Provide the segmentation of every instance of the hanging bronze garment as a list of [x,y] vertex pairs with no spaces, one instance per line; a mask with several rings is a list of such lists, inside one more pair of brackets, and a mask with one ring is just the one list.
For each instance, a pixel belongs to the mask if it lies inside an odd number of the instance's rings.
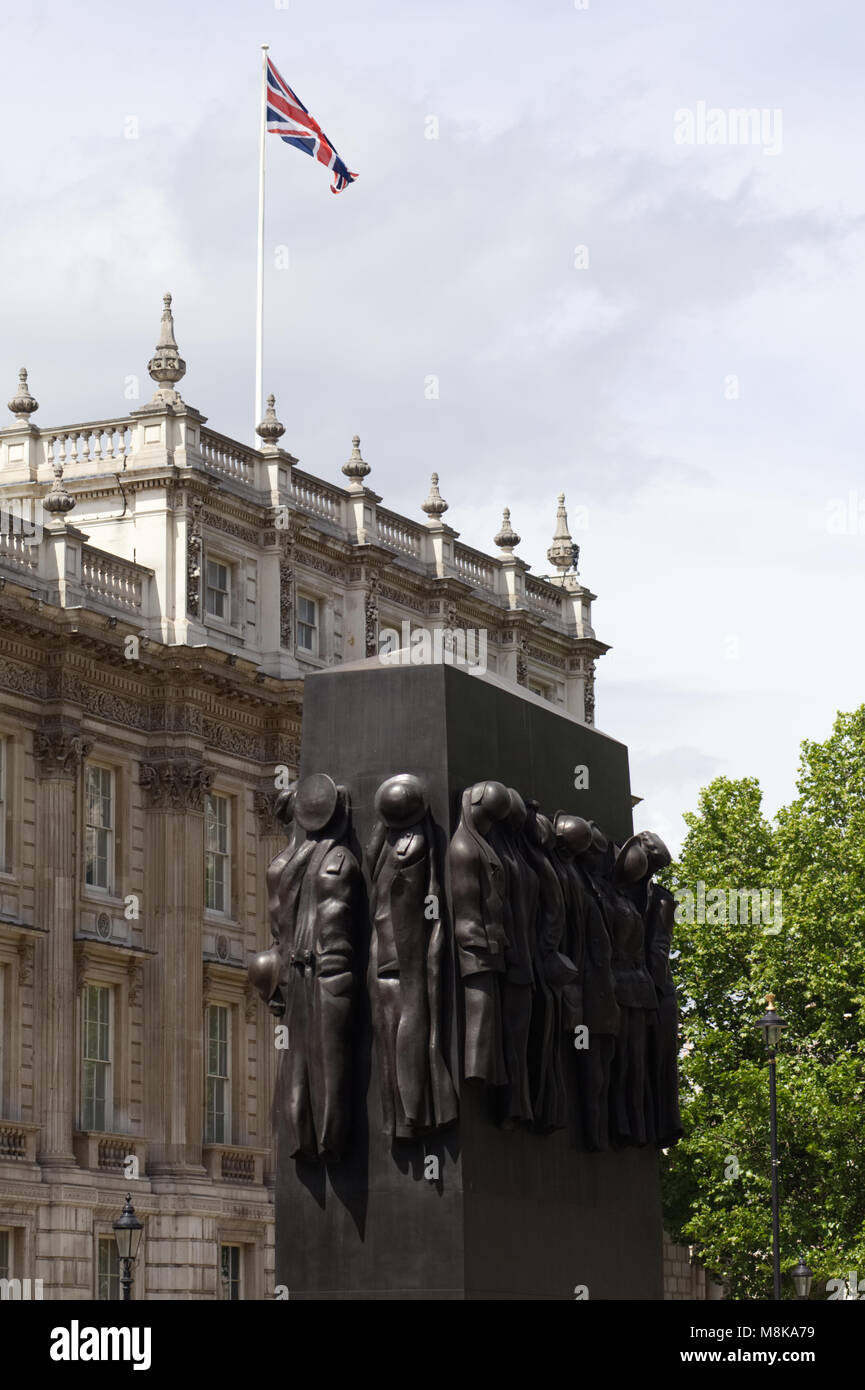
[[275,1104],[278,1124],[291,1155],[337,1160],[346,1144],[350,1117],[349,1073],[351,1028],[355,988],[355,952],[361,880],[357,861],[343,843],[348,827],[348,793],[324,774],[315,774],[299,783],[294,794],[294,815],[307,837],[289,856],[285,850],[272,863],[267,887],[274,898],[278,946],[254,959],[248,975],[274,1012],[282,1011],[288,1030],[288,1047],[281,1057]]
[[620,1026],[620,1009],[616,1000],[612,964],[611,916],[599,882],[609,850],[608,842],[594,822],[587,822],[591,833],[587,844],[584,834],[571,834],[565,822],[562,835],[570,841],[580,886],[582,910],[584,915],[583,992],[583,1020],[587,1030],[587,1047],[576,1051],[584,1143],[591,1150],[606,1150],[609,1146],[609,1098],[612,1061]]
[[537,802],[529,801],[522,841],[527,860],[537,876],[539,889],[536,915],[533,925],[532,946],[535,984],[529,1053],[529,1063],[535,1128],[547,1132],[567,1124],[567,1098],[562,1067],[562,1048],[564,1025],[563,990],[576,982],[576,967],[565,958],[561,950],[565,935],[565,904],[557,873],[549,856],[556,840],[550,821],[539,812]]
[[648,859],[645,908],[647,965],[655,986],[658,1003],[657,1024],[649,1033],[648,1070],[651,1083],[649,1100],[654,1124],[654,1141],[658,1147],[666,1148],[677,1142],[683,1132],[679,1107],[678,1084],[679,1014],[677,993],[671,970],[670,956],[675,919],[675,898],[666,888],[654,882],[652,876],[670,863],[670,854],[662,840],[654,832],[644,831],[638,836]]
[[505,877],[501,861],[485,837],[493,824],[509,814],[510,802],[506,788],[499,782],[481,782],[463,791],[460,820],[447,852],[455,939],[460,972],[463,982],[465,1031],[464,1052],[464,1074],[467,1079],[478,1079],[495,1086],[506,1085],[508,1080],[503,1051],[500,982],[505,969],[506,940],[504,922]]
[[505,1060],[508,1082],[499,1104],[499,1120],[503,1128],[511,1127],[517,1122],[531,1123],[534,1117],[528,1066],[528,1054],[534,993],[534,969],[532,959],[532,924],[536,919],[539,888],[537,876],[524,855],[521,843],[526,816],[525,803],[512,787],[508,792],[510,807],[508,815],[491,826],[488,839],[503,865],[506,888],[503,903],[503,918],[506,941],[504,977],[502,981],[502,1018]]
[[372,885],[371,909],[372,931],[368,978],[381,1096],[384,1132],[395,1137],[410,1138],[454,1122],[458,1102],[442,1046],[444,943],[434,832],[422,783],[411,774],[400,774],[383,782],[374,799],[379,818],[366,851]]
[[613,943],[613,971],[617,1001],[621,1010],[621,1023],[614,1056],[611,1083],[610,1124],[616,1142],[643,1146],[649,1141],[646,1120],[646,1086],[648,1029],[657,1019],[657,997],[645,960],[645,924],[634,898],[634,889],[645,876],[648,868],[647,858],[637,836],[632,836],[617,854],[611,878]]

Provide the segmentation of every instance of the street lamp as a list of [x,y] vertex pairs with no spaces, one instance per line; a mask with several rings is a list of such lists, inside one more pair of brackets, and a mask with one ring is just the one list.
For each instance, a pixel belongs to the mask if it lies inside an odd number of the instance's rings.
[[807,1300],[810,1293],[813,1277],[812,1271],[800,1256],[799,1264],[792,1269],[791,1274],[796,1292],[797,1299]]
[[122,1297],[123,1301],[131,1301],[132,1267],[136,1259],[143,1227],[135,1214],[131,1199],[131,1194],[127,1192],[121,1217],[113,1225],[118,1254],[122,1267],[121,1283],[123,1290]]
[[775,1050],[785,1024],[775,1010],[775,997],[770,992],[766,997],[767,1013],[755,1025],[762,1030],[768,1056],[770,1096],[770,1132],[771,1156],[773,1255],[774,1301],[781,1301],[781,1291],[779,1211],[777,1129],[776,1060]]

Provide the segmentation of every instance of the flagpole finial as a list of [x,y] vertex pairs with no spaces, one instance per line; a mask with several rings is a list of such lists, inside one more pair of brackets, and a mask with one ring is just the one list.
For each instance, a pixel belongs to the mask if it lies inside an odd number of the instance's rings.
[[157,389],[153,398],[154,402],[180,403],[181,399],[173,385],[185,375],[187,363],[180,357],[175,335],[173,316],[171,307],[172,297],[169,292],[163,295],[163,312],[161,318],[159,337],[155,353],[148,363],[148,373],[157,384]]
[[285,427],[278,419],[275,409],[275,394],[270,394],[267,398],[267,406],[264,418],[256,427],[256,432],[263,441],[262,450],[269,452],[277,449],[277,442],[285,432]]
[[357,434],[352,439],[352,448],[350,458],[342,467],[342,472],[355,484],[361,484],[363,479],[372,471],[370,465],[363,460],[360,450],[360,438]]

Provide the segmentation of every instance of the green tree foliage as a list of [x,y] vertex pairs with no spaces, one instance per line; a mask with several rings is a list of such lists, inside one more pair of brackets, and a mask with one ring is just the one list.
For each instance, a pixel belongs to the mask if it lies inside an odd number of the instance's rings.
[[[797,797],[771,824],[763,815],[758,781],[717,778],[701,793],[697,812],[685,815],[688,831],[680,858],[663,876],[679,900],[675,969],[682,1011],[680,1060],[684,1138],[663,1160],[665,1215],[670,1234],[693,1247],[708,1268],[727,1282],[731,1298],[772,1297],[768,1082],[764,1043],[756,1024],[771,989],[787,1026],[778,1050],[778,1087],[782,1273],[803,1254],[815,1275],[812,1297],[827,1298],[827,1282],[856,1270],[865,1295],[865,708],[839,716],[826,743],[803,743]],[[742,907],[741,890],[764,889],[762,921]],[[688,896],[702,883],[708,898],[702,923]],[[774,890],[781,890],[781,922],[776,921]],[[785,1278],[785,1297],[793,1297],[792,1281]]]

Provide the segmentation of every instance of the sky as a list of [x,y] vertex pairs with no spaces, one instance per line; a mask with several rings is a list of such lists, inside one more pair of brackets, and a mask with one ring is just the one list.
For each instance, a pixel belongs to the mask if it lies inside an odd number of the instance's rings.
[[[261,43],[359,179],[335,198],[325,169],[271,136],[267,148],[265,391],[275,391],[287,446],[307,471],[338,482],[355,432],[385,505],[419,519],[433,469],[463,542],[490,552],[506,504],[533,573],[546,574],[558,492],[585,514],[579,574],[595,594],[594,629],[613,648],[598,664],[596,724],[630,746],[636,828],[653,827],[677,850],[700,789],[716,775],[759,777],[768,814],[793,797],[801,740],[827,738],[836,712],[862,704],[865,480],[862,373],[865,360],[865,105],[860,98],[864,20],[857,0],[728,0],[723,4],[629,0],[438,0],[438,4],[259,0],[15,5],[3,0],[4,78],[0,93],[5,216],[0,221],[0,374],[10,397],[26,364],[43,426],[123,415],[155,345],[163,292],[172,291],[178,342],[188,367],[182,394],[221,432],[252,442]],[[755,129],[740,130],[727,113],[743,108],[761,113]]]

